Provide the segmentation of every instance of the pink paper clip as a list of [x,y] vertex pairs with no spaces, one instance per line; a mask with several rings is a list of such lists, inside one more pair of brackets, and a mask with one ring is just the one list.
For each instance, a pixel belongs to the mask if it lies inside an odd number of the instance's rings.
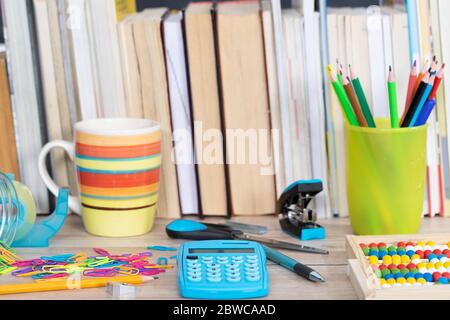
[[35,265],[37,264],[35,263],[42,261],[39,259],[34,259],[32,260],[28,260],[16,261],[16,262],[12,264],[12,266],[19,267],[29,267]]
[[100,248],[94,248],[94,250],[93,248],[94,252],[98,254],[106,257],[110,257],[111,255],[108,251]]
[[139,253],[139,256],[151,257],[153,254],[152,252],[143,252]]
[[101,269],[89,270],[85,270],[83,273],[84,276],[95,277],[112,277],[117,275],[118,274],[118,270],[114,268],[115,269]]
[[59,274],[54,274],[46,276],[40,280],[47,280],[66,277],[69,275],[66,273],[57,273]]
[[165,272],[165,270],[159,269],[143,269],[145,270],[140,270],[140,275],[147,276],[151,276],[160,274]]

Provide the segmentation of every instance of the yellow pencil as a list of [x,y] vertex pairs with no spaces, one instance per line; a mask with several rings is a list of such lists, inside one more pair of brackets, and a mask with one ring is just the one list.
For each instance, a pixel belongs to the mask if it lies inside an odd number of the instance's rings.
[[78,289],[90,288],[105,287],[111,282],[117,282],[131,284],[141,284],[158,278],[156,277],[146,277],[138,275],[133,275],[131,276],[108,277],[102,278],[98,278],[75,280],[65,279],[67,280],[59,281],[38,282],[23,284],[14,284],[0,285],[0,295],[24,293],[39,292],[54,291]]

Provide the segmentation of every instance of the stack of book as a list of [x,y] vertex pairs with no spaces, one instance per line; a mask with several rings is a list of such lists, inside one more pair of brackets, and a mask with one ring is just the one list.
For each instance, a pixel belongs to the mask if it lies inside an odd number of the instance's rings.
[[[48,196],[34,167],[41,147],[47,141],[57,139],[72,140],[74,122],[101,117],[133,117],[153,119],[161,123],[163,138],[162,149],[163,159],[158,213],[160,217],[174,218],[183,215],[223,216],[273,214],[277,198],[288,185],[300,179],[321,178],[327,184],[327,165],[319,33],[319,16],[310,5],[303,12],[292,9],[282,11],[278,3],[273,9],[270,1],[237,1],[192,3],[183,11],[171,11],[166,8],[155,8],[137,12],[134,0],[1,0],[6,21],[7,49],[12,88],[12,111],[16,120],[16,126],[9,116],[9,140],[17,142],[18,166],[22,178],[38,196],[38,202],[48,207]],[[51,159],[54,179],[61,185],[70,184],[76,192],[73,165],[62,153],[54,153]],[[315,204],[321,217],[330,215],[328,199],[324,191]],[[4,159],[0,170],[11,171],[15,168],[3,165]]]

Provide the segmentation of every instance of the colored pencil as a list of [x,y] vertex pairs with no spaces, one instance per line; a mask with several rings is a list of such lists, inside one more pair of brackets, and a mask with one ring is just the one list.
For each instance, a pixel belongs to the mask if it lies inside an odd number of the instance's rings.
[[349,77],[345,77],[343,80],[343,85],[346,93],[349,99],[354,112],[357,118],[358,122],[361,127],[368,127],[368,124],[366,119],[363,113],[359,102],[354,89],[352,85]]
[[437,72],[435,80],[431,91],[427,101],[423,107],[421,112],[418,117],[414,125],[415,126],[419,126],[424,125],[427,121],[431,113],[436,105],[435,97],[438,90],[442,81],[445,64],[442,64],[442,65],[439,71]]
[[398,128],[399,126],[398,110],[397,97],[397,92],[395,78],[391,65],[390,67],[389,65],[388,87],[388,91],[389,101],[390,112],[391,128]]
[[418,75],[416,81],[415,90],[417,91],[418,88],[422,80],[425,75],[429,70],[430,67],[429,60],[427,59],[424,64],[422,69]]
[[444,69],[445,67],[445,62],[441,67],[436,76],[435,82],[434,82],[432,90],[430,93],[429,99],[434,99],[441,83],[443,76]]
[[432,74],[428,82],[428,84],[422,97],[411,121],[408,127],[413,127],[416,122],[421,112],[423,107],[428,99],[432,89],[435,79],[436,75]]
[[331,66],[328,66],[330,79],[333,87],[340,103],[345,116],[347,120],[351,125],[358,126],[358,122],[356,117],[352,109],[351,104],[342,85],[339,84],[336,73],[332,68]]
[[339,60],[336,60],[337,73],[337,77],[340,84],[343,85],[343,70],[342,66],[339,62]]
[[371,111],[362,87],[361,83],[359,79],[354,72],[351,66],[352,65],[349,65],[350,75],[354,89],[356,94],[363,113],[367,122],[369,127],[374,128],[376,127]]
[[436,101],[433,99],[428,99],[423,108],[421,112],[414,125],[415,126],[419,126],[424,125],[427,121],[432,111],[436,104]]
[[430,78],[430,74],[426,72],[426,74],[423,78],[417,90],[411,103],[403,122],[402,121],[401,127],[409,127],[414,116],[428,86],[428,83]]
[[411,103],[412,100],[415,92],[416,81],[418,76],[417,72],[418,72],[417,66],[417,62],[415,59],[409,78],[407,93],[404,111],[401,118],[400,123],[402,123]]

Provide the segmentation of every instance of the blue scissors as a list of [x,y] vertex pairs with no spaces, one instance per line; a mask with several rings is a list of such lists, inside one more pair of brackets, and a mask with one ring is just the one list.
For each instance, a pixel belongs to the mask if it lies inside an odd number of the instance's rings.
[[254,241],[268,246],[273,248],[289,250],[303,252],[321,254],[329,254],[327,250],[281,241],[261,237],[247,234],[242,231],[223,224],[215,224],[201,223],[190,220],[175,220],[166,226],[166,232],[169,237],[176,239],[199,240],[229,240],[236,239]]

